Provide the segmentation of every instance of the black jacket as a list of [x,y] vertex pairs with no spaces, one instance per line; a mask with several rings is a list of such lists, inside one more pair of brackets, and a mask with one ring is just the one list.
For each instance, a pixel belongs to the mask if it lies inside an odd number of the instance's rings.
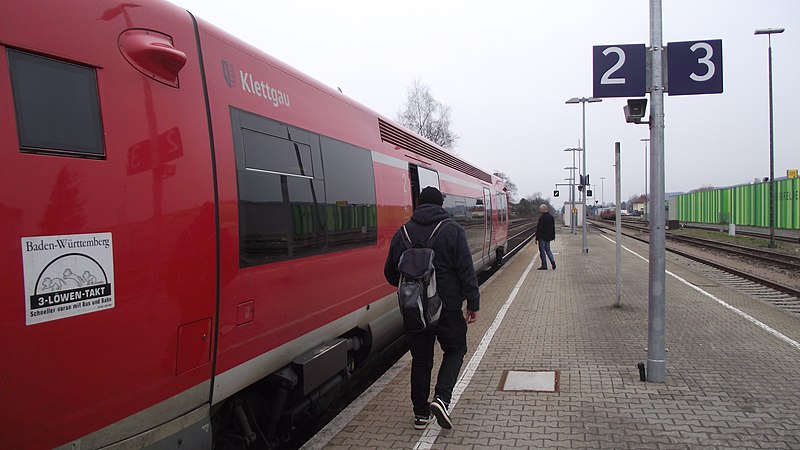
[[[461,226],[453,221],[441,227],[433,249],[435,253],[434,264],[436,271],[437,291],[444,304],[444,308],[450,310],[460,310],[464,299],[467,299],[467,310],[478,311],[480,307],[480,293],[465,232]],[[437,224],[442,220],[450,216],[441,206],[430,204],[422,204],[415,210],[410,221],[405,226],[413,243],[424,246]],[[394,286],[398,285],[400,276],[397,267],[400,256],[405,249],[401,228],[393,236],[387,256],[384,271],[386,280]]]
[[551,241],[555,240],[555,223],[554,218],[549,212],[545,212],[540,215],[537,225],[536,239],[544,241]]

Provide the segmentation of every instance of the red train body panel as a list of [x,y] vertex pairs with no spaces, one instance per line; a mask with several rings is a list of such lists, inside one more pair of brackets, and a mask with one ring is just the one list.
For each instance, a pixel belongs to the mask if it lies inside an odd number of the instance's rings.
[[295,402],[380,348],[400,333],[393,290],[382,277],[383,262],[391,235],[411,215],[420,186],[437,183],[448,198],[445,206],[467,230],[478,271],[498,262],[507,238],[506,201],[502,182],[404,130],[366,108],[170,4],[153,0],[132,4],[107,1],[0,3],[0,165],[3,169],[0,229],[0,283],[5,289],[0,327],[0,350],[4,356],[0,397],[0,448],[101,447],[114,444],[137,448],[179,439],[196,448],[208,447],[234,411],[231,400],[251,391],[268,392],[272,377],[290,385],[285,396]]

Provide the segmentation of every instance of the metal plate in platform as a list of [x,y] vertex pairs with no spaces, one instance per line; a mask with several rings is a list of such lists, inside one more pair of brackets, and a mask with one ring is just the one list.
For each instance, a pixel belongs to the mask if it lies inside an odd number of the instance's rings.
[[558,392],[559,388],[559,378],[558,371],[526,371],[506,370],[503,375],[500,385],[500,390],[505,391],[540,392]]

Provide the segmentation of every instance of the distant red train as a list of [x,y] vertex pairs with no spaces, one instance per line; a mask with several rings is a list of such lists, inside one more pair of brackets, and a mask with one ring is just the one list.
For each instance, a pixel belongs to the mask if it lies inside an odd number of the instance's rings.
[[393,288],[383,280],[383,263],[392,233],[411,216],[421,186],[435,185],[446,194],[445,207],[467,231],[476,269],[483,270],[499,261],[507,242],[507,202],[502,180],[473,166],[355,102],[171,4],[154,0],[125,3],[95,0],[0,2],[0,157],[2,197],[0,204],[0,284],[3,288],[0,339],[3,363],[0,397],[0,449],[74,448],[241,448],[286,437],[313,399],[329,390],[402,333]]

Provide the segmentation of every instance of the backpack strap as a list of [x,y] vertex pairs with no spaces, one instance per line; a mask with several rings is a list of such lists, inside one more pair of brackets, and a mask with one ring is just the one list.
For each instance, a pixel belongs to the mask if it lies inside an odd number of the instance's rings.
[[402,237],[403,237],[402,241],[406,250],[411,248],[413,247],[413,243],[411,240],[405,225],[403,225],[402,228],[403,234],[402,232]]
[[[445,218],[438,223],[432,232],[426,243],[426,248],[432,248],[433,245],[439,233],[444,226],[453,220],[449,218]],[[406,249],[413,248],[414,244],[409,235],[405,224],[401,227],[403,231],[402,236],[403,237],[402,241]]]
[[444,228],[444,226],[453,221],[451,220],[453,219],[447,218],[440,221],[434,229],[431,234],[426,244],[426,248],[432,248],[440,231]]

